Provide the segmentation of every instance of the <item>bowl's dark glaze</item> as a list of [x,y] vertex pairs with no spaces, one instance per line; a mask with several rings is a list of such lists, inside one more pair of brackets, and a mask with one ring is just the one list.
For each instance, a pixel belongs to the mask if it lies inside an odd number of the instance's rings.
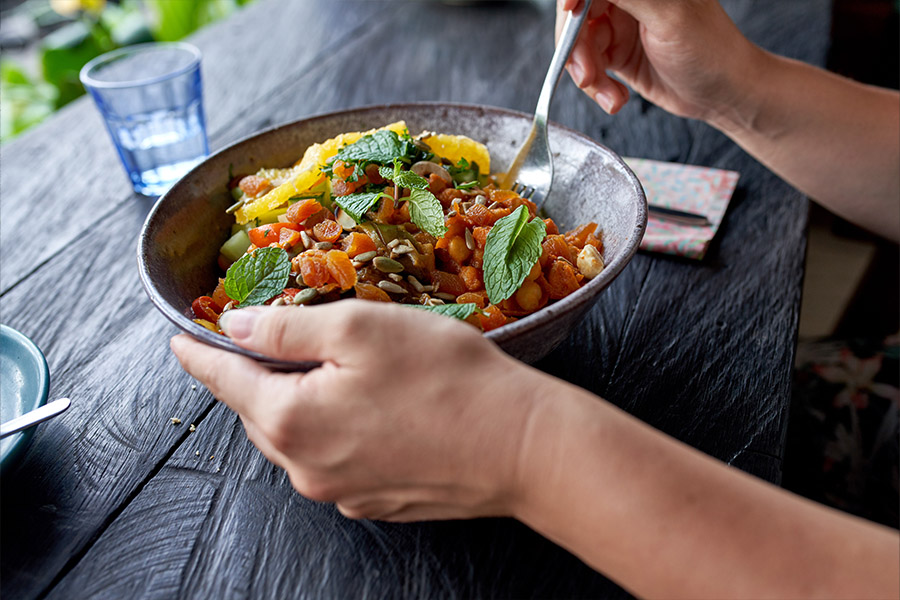
[[[366,130],[404,119],[413,135],[423,130],[466,135],[489,146],[494,173],[510,164],[521,141],[526,138],[532,121],[530,115],[491,107],[423,103],[380,106],[323,115],[274,128],[222,149],[192,170],[156,203],[145,223],[137,246],[141,280],[152,302],[180,329],[211,345],[247,355],[274,366],[307,370],[315,363],[285,365],[238,347],[228,339],[191,322],[191,301],[213,290],[219,276],[217,261],[219,247],[228,236],[233,217],[223,211],[233,201],[226,191],[230,167],[235,174],[252,173],[263,167],[289,166],[295,162],[309,145],[348,131]],[[646,227],[647,213],[645,195],[636,177],[615,153],[573,130],[550,124],[550,139],[555,168],[553,188],[544,208],[563,230],[593,220],[603,232],[605,268],[600,275],[576,292],[534,314],[485,335],[508,353],[526,362],[534,362],[547,354],[565,338],[604,288],[619,274],[638,248]]]

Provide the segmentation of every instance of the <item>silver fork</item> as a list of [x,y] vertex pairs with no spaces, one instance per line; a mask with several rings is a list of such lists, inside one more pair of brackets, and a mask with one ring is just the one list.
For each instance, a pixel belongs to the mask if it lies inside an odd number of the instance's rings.
[[561,35],[546,75],[537,104],[531,129],[506,175],[501,187],[513,189],[523,197],[533,200],[539,209],[549,194],[553,176],[553,161],[548,140],[547,123],[550,104],[556,87],[580,30],[588,15],[592,0],[584,0],[578,12],[571,12],[567,15]]

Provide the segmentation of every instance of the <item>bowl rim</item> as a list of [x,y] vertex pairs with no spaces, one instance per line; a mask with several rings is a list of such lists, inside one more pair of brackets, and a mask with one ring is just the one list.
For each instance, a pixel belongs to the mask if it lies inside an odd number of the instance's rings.
[[[276,125],[241,138],[211,154],[188,172],[154,203],[143,224],[137,243],[137,259],[141,283],[152,302],[166,318],[184,332],[207,344],[250,357],[270,367],[297,370],[308,370],[322,364],[316,361],[289,362],[277,360],[260,353],[240,347],[225,336],[213,332],[194,322],[166,301],[153,283],[147,270],[147,232],[165,200],[198,170],[220,155],[231,151],[236,147],[287,128],[348,115],[389,111],[409,111],[446,108],[474,112],[492,113],[531,121],[534,115],[520,111],[488,105],[426,101],[369,105],[322,113]],[[512,323],[485,333],[484,337],[497,344],[504,342],[533,330],[569,307],[573,309],[587,302],[605,288],[627,265],[638,250],[647,226],[648,211],[645,191],[634,172],[616,152],[579,131],[550,120],[549,129],[561,131],[603,151],[629,180],[638,194],[637,219],[625,242],[624,251],[612,261],[606,264],[600,275],[562,299]]]
[[[35,396],[29,399],[28,405],[24,407],[24,413],[36,409],[46,404],[49,394],[50,376],[48,363],[44,354],[34,341],[20,331],[4,324],[0,324],[0,337],[10,344],[23,351],[37,374],[36,388],[38,392]],[[11,436],[11,444],[0,456],[0,468],[4,472],[8,469],[29,442],[36,428],[32,426]],[[7,420],[15,417],[3,416]]]

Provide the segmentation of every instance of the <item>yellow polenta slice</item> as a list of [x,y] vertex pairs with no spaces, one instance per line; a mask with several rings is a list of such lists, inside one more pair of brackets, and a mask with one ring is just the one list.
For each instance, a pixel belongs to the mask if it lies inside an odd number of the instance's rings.
[[421,138],[437,156],[448,160],[455,166],[461,158],[465,158],[469,163],[477,163],[481,174],[486,175],[490,173],[490,157],[487,147],[483,144],[465,136],[459,135],[437,134],[431,134]]
[[[257,199],[247,203],[235,212],[235,217],[238,224],[244,224],[257,217],[282,206],[292,197],[306,193],[325,179],[325,175],[321,171],[321,167],[342,148],[379,129],[373,129],[365,132],[351,132],[342,134],[321,143],[314,144],[307,148],[303,156],[292,168],[295,174],[284,183],[276,187]],[[407,132],[406,121],[399,121],[380,128],[393,131],[398,134]]]

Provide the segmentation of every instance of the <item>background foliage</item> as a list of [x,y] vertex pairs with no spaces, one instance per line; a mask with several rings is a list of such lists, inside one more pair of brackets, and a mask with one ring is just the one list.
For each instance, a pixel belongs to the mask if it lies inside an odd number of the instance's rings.
[[185,37],[204,26],[229,15],[252,0],[29,0],[15,11],[19,19],[27,18],[33,21],[35,29],[51,30],[35,45],[37,72],[30,72],[24,65],[0,54],[0,143],[9,141],[86,92],[79,80],[79,70],[91,59],[103,53],[123,46],[154,41],[175,41]]

